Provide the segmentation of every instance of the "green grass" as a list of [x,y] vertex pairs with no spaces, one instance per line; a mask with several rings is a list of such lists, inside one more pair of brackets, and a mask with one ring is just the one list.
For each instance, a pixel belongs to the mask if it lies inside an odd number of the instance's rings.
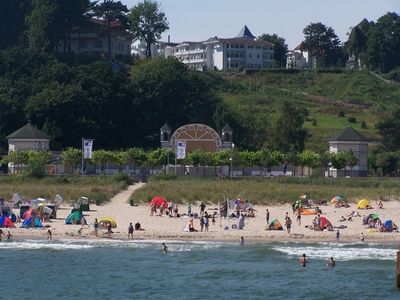
[[397,180],[370,178],[356,179],[358,178],[346,179],[306,178],[276,178],[268,179],[262,178],[231,180],[220,180],[212,178],[199,179],[197,178],[179,177],[174,180],[164,180],[152,179],[142,188],[134,193],[131,198],[135,203],[148,203],[155,195],[163,195],[168,200],[177,203],[193,203],[201,201],[209,203],[216,203],[223,200],[223,197],[234,198],[239,195],[255,204],[277,204],[292,203],[302,194],[309,193],[313,199],[324,199],[329,200],[335,195],[341,193],[350,201],[356,201],[363,198],[367,198],[371,200],[384,199],[390,196],[393,200],[400,198],[400,188]]
[[97,203],[101,203],[109,201],[115,194],[127,187],[128,182],[126,178],[115,176],[77,177],[56,177],[52,176],[41,179],[19,176],[2,176],[0,179],[0,196],[6,199],[10,199],[14,193],[18,193],[23,199],[31,199],[41,197],[48,199],[53,200],[56,194],[60,194],[66,201],[70,202],[76,200],[81,196],[85,196]]
[[[259,72],[251,72],[247,74],[239,73],[219,73],[213,77],[218,78],[219,95],[234,117],[236,123],[246,127],[247,120],[261,120],[265,115],[272,121],[277,103],[287,100],[294,102],[310,111],[305,126],[311,135],[311,141],[307,142],[307,147],[312,150],[319,150],[326,146],[326,139],[344,128],[348,125],[348,117],[355,117],[357,121],[351,126],[359,130],[370,139],[379,141],[381,138],[375,128],[375,124],[387,117],[400,100],[400,85],[388,84],[381,81],[367,71],[323,70],[313,71],[267,70]],[[360,129],[362,120],[366,122],[367,128]],[[344,111],[345,117],[337,117],[340,111]],[[261,121],[257,124],[265,124],[265,130],[269,129],[267,124]],[[238,147],[244,147],[238,140]],[[311,121],[316,120],[316,125]]]

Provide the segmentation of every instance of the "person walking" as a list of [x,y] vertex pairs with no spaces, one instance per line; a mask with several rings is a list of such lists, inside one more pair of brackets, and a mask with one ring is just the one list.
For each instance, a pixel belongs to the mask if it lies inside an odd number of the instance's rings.
[[205,218],[206,217],[202,216],[200,218],[200,230],[202,233],[204,226],[205,222]]
[[49,228],[47,231],[47,240],[52,240],[52,232]]
[[128,240],[129,238],[133,239],[133,234],[134,228],[132,223],[130,223],[128,227]]
[[340,235],[340,231],[338,230],[337,229],[336,236],[337,241],[339,241]]
[[268,209],[266,209],[266,220],[267,226],[269,224],[270,214]]
[[187,213],[188,217],[190,217],[192,213],[192,209],[191,204],[190,202],[187,207]]
[[205,231],[208,232],[209,230],[209,214],[208,216],[207,211],[204,217],[204,223]]
[[164,241],[162,244],[162,250],[165,254],[168,253],[168,248],[165,243]]

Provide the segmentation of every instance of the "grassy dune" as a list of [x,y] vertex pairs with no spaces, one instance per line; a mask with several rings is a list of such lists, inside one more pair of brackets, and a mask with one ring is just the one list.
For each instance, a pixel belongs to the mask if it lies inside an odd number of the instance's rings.
[[314,178],[277,178],[267,179],[263,178],[251,179],[229,180],[220,180],[213,178],[204,179],[182,177],[172,180],[161,180],[153,179],[141,189],[134,193],[131,199],[136,202],[148,203],[155,195],[161,195],[176,203],[182,203],[204,201],[208,203],[216,203],[223,200],[224,196],[234,198],[239,195],[255,204],[276,204],[291,203],[298,198],[299,195],[306,193],[310,194],[313,199],[324,199],[329,200],[335,195],[342,193],[350,201],[356,201],[362,198],[367,198],[374,201],[378,199],[400,199],[400,187],[397,180],[369,178],[365,179],[336,179]]
[[10,199],[14,193],[18,193],[23,199],[30,199],[40,197],[53,200],[56,194],[60,194],[66,201],[70,201],[77,200],[80,196],[85,196],[99,203],[109,201],[111,197],[126,187],[127,181],[123,178],[106,176],[86,177],[48,177],[40,179],[18,176],[4,176],[0,178],[0,197],[6,199]]

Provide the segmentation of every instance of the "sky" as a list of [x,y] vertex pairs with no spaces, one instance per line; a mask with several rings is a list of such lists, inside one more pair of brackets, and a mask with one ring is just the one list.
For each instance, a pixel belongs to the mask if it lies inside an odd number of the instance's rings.
[[[290,50],[296,47],[304,38],[302,30],[311,23],[320,22],[333,28],[342,42],[346,41],[350,26],[356,25],[364,18],[375,21],[388,11],[400,14],[400,0],[272,0],[157,0],[168,19],[170,29],[163,34],[162,40],[166,41],[169,34],[172,42],[193,41],[201,41],[216,36],[223,38],[235,37],[244,25],[248,26],[254,36],[258,36],[264,33],[277,34],[285,39]],[[129,8],[133,7],[140,0],[121,0]]]

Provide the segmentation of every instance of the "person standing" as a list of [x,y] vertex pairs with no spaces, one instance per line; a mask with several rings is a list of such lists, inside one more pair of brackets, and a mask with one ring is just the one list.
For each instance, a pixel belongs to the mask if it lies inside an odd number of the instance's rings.
[[243,230],[245,226],[245,218],[244,214],[240,214],[238,228],[239,226],[239,230]]
[[107,237],[111,238],[112,228],[111,222],[108,222],[107,227]]
[[200,218],[200,229],[202,233],[204,226],[205,222],[205,218],[206,217],[202,216]]
[[268,209],[266,209],[266,218],[267,226],[269,224],[270,214]]
[[299,208],[297,211],[297,222],[300,227],[301,224],[301,213]]
[[52,240],[52,231],[49,229],[48,228],[47,235],[47,240]]
[[285,222],[286,227],[288,235],[289,234],[290,234],[292,222],[290,218],[291,217],[288,217]]
[[187,215],[190,217],[192,213],[191,203],[189,203],[187,207]]
[[240,245],[243,246],[244,244],[244,239],[242,235],[240,238]]
[[364,242],[365,241],[365,237],[363,233],[362,232],[360,238],[361,242]]
[[340,235],[339,229],[338,231],[337,229],[336,236],[337,241],[339,241]]
[[200,207],[200,216],[204,216],[204,214],[206,206],[203,202],[201,202]]
[[212,223],[214,227],[216,224],[215,218],[215,214],[213,214],[212,217]]
[[205,231],[208,232],[209,230],[209,215],[206,213],[204,217],[204,223]]
[[130,223],[128,227],[128,240],[129,238],[133,239],[133,234],[134,228],[132,223]]
[[3,233],[2,229],[0,229],[0,243],[2,240],[2,235],[4,235],[4,231]]
[[94,233],[97,238],[98,236],[98,230],[99,224],[97,218],[95,218],[94,225],[93,224],[94,228]]

